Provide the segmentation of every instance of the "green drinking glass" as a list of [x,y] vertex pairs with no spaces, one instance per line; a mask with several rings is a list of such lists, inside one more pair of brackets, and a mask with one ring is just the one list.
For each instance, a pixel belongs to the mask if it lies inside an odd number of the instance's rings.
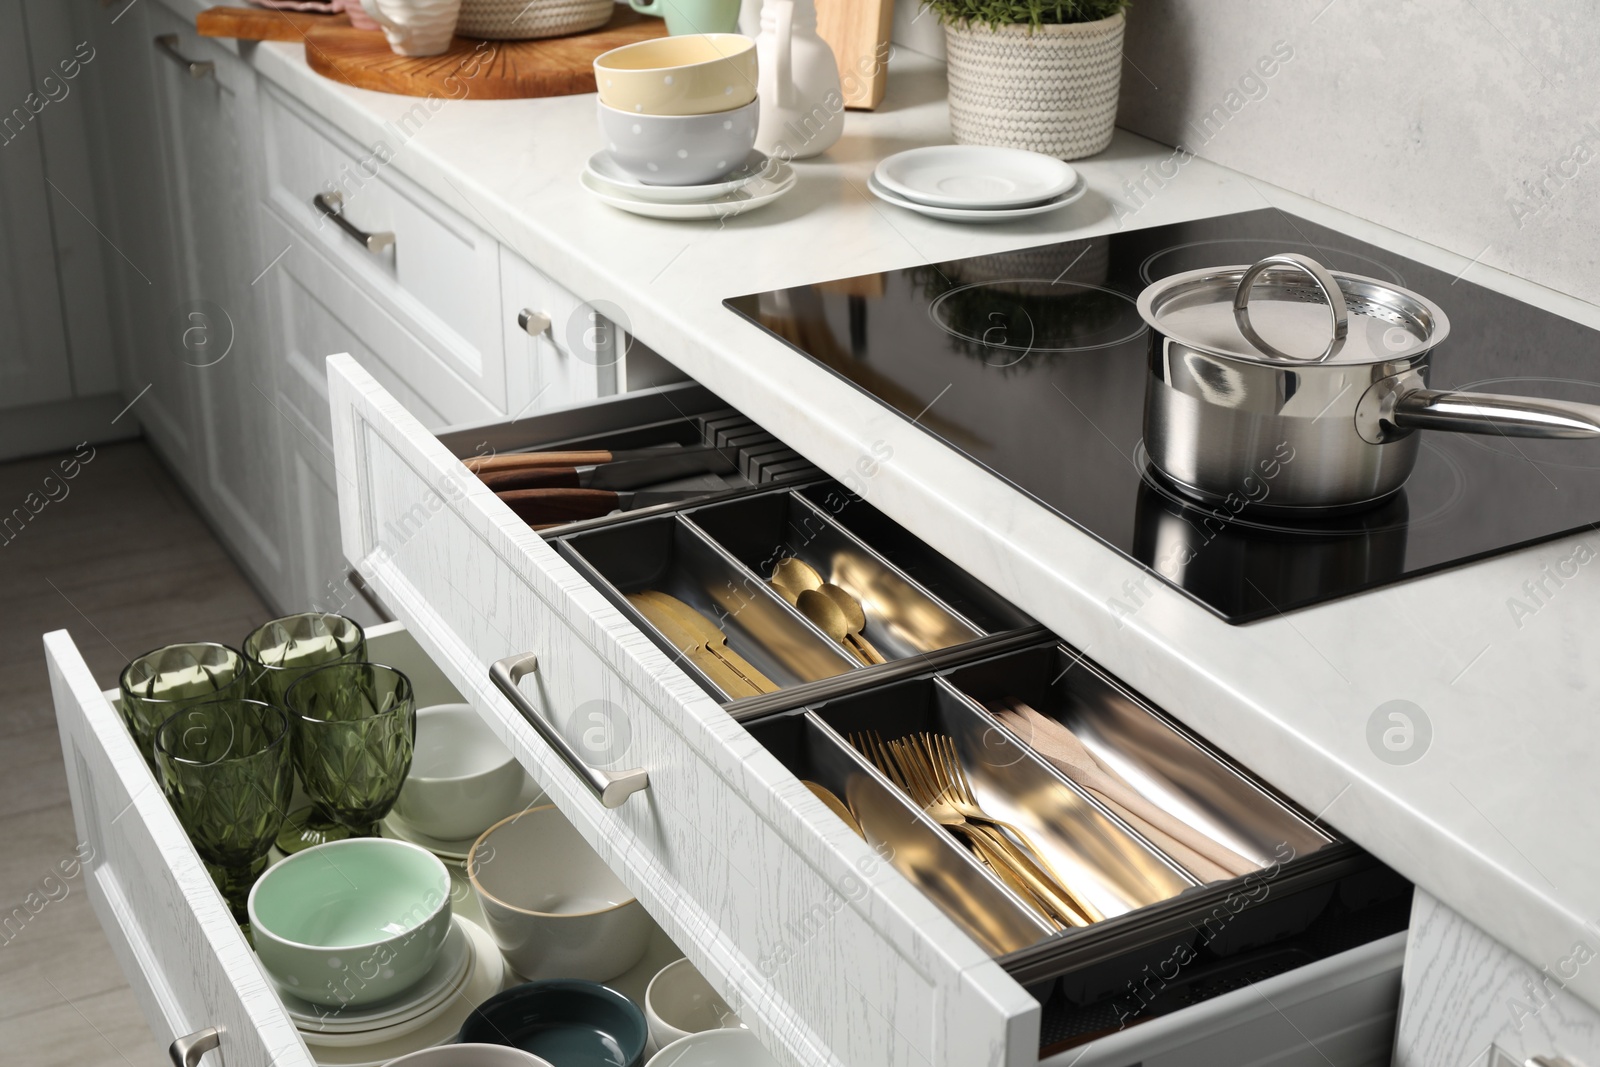
[[376,836],[376,823],[391,810],[410,768],[415,742],[415,699],[411,681],[398,670],[377,663],[333,664],[307,672],[289,689],[285,703],[292,719],[295,762],[303,786],[320,810],[349,831],[349,836]]
[[172,715],[155,732],[154,753],[161,787],[239,923],[247,922],[246,904],[251,886],[265,868],[268,853],[282,825],[294,788],[289,716],[281,708],[253,700],[226,698],[192,705]]
[[254,699],[284,707],[287,690],[310,669],[334,663],[358,663],[366,659],[365,633],[354,620],[332,613],[308,612],[273,620],[260,626],[244,640],[243,651],[250,674]]
[[147,763],[155,770],[154,742],[157,729],[174,714],[194,704],[224,698],[241,699],[247,696],[250,676],[241,653],[223,644],[205,642],[172,644],[140,655],[128,664],[119,677],[119,710]]

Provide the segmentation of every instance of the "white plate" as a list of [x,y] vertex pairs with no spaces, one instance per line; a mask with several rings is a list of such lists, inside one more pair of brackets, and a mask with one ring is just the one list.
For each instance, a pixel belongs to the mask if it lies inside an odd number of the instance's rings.
[[461,864],[465,862],[476,837],[457,840],[447,840],[434,838],[419,831],[395,812],[392,811],[379,822],[379,835],[419,845],[447,863]]
[[673,220],[719,220],[731,217],[762,207],[789,192],[796,183],[795,170],[782,162],[776,164],[771,178],[763,176],[727,194],[708,201],[688,203],[662,203],[649,201],[627,193],[611,191],[586,171],[580,177],[581,184],[595,197],[618,209],[646,217]]
[[874,172],[880,184],[903,198],[922,204],[951,208],[984,210],[1021,207],[1051,201],[1069,192],[1079,179],[1074,168],[1059,159],[1025,150],[972,145],[947,145],[919,148],[898,153],[881,161]]
[[1058,198],[1043,203],[1017,208],[983,209],[956,209],[918,203],[899,196],[881,185],[874,176],[869,176],[868,187],[877,197],[896,206],[931,217],[951,221],[994,223],[1046,213],[1074,203],[1085,195],[1088,189],[1087,183],[1080,179],[1074,187]]
[[393,1000],[365,1007],[329,1008],[310,1003],[280,988],[280,994],[289,1015],[299,1028],[321,1035],[361,1033],[403,1023],[422,1015],[454,993],[466,980],[472,961],[472,948],[466,931],[458,917],[452,924],[434,965],[419,983]]
[[381,1067],[398,1056],[451,1042],[475,1007],[502,990],[506,982],[507,969],[495,943],[488,933],[474,923],[460,920],[466,928],[473,950],[473,967],[465,985],[408,1033],[394,1033],[388,1028],[364,1034],[371,1042],[360,1045],[331,1047],[320,1044],[316,1034],[302,1034],[316,1062],[324,1067]]
[[632,195],[640,199],[661,203],[681,203],[706,202],[726,195],[760,178],[770,159],[763,153],[753,149],[742,165],[719,182],[686,186],[652,185],[638,181],[616,164],[605,151],[598,152],[587,161],[585,173],[612,194]]

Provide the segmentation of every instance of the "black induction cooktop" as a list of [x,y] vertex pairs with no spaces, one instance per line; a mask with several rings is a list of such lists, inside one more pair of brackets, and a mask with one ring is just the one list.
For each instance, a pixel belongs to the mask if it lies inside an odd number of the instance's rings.
[[[1407,487],[1374,510],[1346,517],[1292,521],[1208,510],[1191,504],[1151,473],[1141,443],[1149,335],[1136,311],[1135,298],[1150,280],[1201,267],[1246,263],[1281,250],[1308,253],[1336,270],[1387,279],[1434,299],[1450,318],[1451,334],[1433,355],[1431,385],[1600,401],[1600,332],[1275,209],[1265,209],[737,297],[726,305],[1154,573],[1231,623],[1252,621],[1591,528],[1600,522],[1600,442],[1524,440],[1428,432]],[[1108,606],[1132,610],[1143,597],[1136,587]]]

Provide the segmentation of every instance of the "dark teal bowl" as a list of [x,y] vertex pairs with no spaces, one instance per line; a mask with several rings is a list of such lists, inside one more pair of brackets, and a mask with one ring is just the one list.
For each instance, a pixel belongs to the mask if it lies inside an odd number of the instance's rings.
[[457,1037],[460,1043],[486,1043],[512,1046],[543,1058],[560,1067],[642,1067],[647,1037],[647,1024],[643,1011],[625,996],[598,983],[576,980],[550,980],[525,983],[505,990],[473,1009]]

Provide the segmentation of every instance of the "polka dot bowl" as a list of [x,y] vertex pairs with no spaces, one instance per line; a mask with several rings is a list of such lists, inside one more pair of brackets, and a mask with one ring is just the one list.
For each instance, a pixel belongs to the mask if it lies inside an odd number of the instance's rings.
[[636,114],[666,116],[700,115],[740,108],[755,99],[757,91],[757,55],[753,39],[737,34],[695,34],[658,38],[631,44],[601,54],[593,62],[600,102],[619,110]]
[[713,182],[745,162],[754,143],[760,115],[759,102],[753,100],[738,108],[709,114],[674,116],[637,114],[598,104],[599,119],[606,150],[616,165],[641,182],[656,185],[695,185]]
[[434,964],[450,927],[452,915],[449,872],[438,858],[418,846],[393,839],[353,838],[308,848],[269,868],[252,887],[247,906],[257,956],[271,977],[300,999],[335,1007],[362,1007],[397,995],[419,982]]

